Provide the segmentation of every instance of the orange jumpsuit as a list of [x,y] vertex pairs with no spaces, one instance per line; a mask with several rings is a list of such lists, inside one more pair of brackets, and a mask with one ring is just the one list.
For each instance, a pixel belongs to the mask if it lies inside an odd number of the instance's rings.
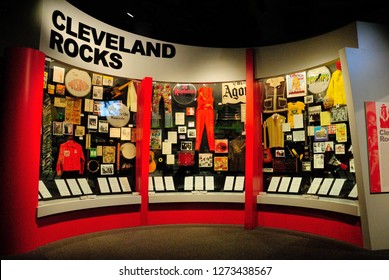
[[196,118],[196,137],[195,150],[200,150],[200,145],[201,145],[204,128],[205,125],[206,130],[209,149],[211,151],[215,151],[214,128],[214,105],[213,107],[214,99],[212,93],[212,88],[208,87],[200,87],[198,91],[197,103]]

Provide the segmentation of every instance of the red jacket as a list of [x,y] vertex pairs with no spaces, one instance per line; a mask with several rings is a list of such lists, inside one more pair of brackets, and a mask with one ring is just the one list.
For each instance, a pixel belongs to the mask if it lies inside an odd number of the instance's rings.
[[83,174],[84,170],[85,157],[84,156],[82,146],[73,140],[68,140],[68,141],[60,145],[59,154],[56,167],[57,174],[60,175],[64,171],[79,171],[79,174]]

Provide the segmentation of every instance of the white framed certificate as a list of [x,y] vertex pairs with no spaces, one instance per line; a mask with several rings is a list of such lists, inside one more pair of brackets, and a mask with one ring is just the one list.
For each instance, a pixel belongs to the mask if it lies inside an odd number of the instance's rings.
[[163,191],[165,190],[164,186],[163,177],[161,176],[152,177],[154,178],[154,186],[156,191]]
[[205,190],[209,191],[213,191],[214,189],[214,177],[212,176],[205,176]]
[[302,180],[302,177],[293,177],[289,190],[290,193],[298,193],[299,191]]
[[236,176],[235,179],[234,191],[242,191],[244,190],[244,186],[245,178],[244,176]]
[[98,179],[97,177],[98,183],[98,185],[101,193],[110,193],[110,191],[107,179],[106,177],[99,177]]
[[77,180],[84,195],[93,194],[93,193],[88,183],[86,178],[78,178]]
[[329,191],[334,180],[333,178],[325,178],[323,181],[323,182],[318,192],[319,195],[327,195]]
[[281,179],[281,177],[272,177],[267,191],[270,192],[276,192],[280,181]]
[[334,196],[339,196],[344,184],[346,180],[347,179],[341,178],[337,178],[333,184],[333,185],[330,191],[329,195]]
[[225,181],[224,187],[223,190],[226,191],[232,191],[233,189],[235,177],[233,176],[226,176]]
[[187,191],[192,191],[193,189],[194,184],[193,179],[194,181],[193,176],[186,176],[184,180],[184,190]]
[[310,187],[307,192],[309,194],[316,194],[320,186],[323,179],[324,178],[314,178],[314,180],[312,182]]
[[173,177],[171,176],[166,176],[164,177],[165,185],[165,189],[168,191],[175,191],[175,187]]
[[130,184],[127,177],[120,177],[118,178],[122,191],[125,192],[132,192]]
[[110,187],[113,193],[120,193],[121,191],[121,190],[118,179],[115,177],[109,177],[108,180]]
[[282,177],[278,190],[278,192],[287,192],[288,190],[291,179],[291,177]]
[[66,181],[73,196],[74,195],[82,195],[82,193],[80,189],[76,180],[77,179],[66,179]]
[[71,196],[69,189],[67,187],[66,183],[64,179],[55,179],[55,183],[58,189],[61,196]]
[[204,190],[204,180],[203,176],[195,176],[195,190],[200,191]]
[[43,181],[39,180],[39,194],[44,198],[51,198],[52,196],[48,190],[46,186]]

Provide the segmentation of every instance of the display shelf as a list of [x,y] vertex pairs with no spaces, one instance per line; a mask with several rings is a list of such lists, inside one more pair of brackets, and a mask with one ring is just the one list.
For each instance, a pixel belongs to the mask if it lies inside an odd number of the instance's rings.
[[354,216],[360,216],[360,212],[357,200],[350,200],[338,198],[333,198],[321,197],[314,195],[299,195],[277,194],[262,193],[257,196],[257,204],[267,204],[284,206],[301,207],[336,212],[346,214]]
[[149,192],[149,203],[174,203],[201,202],[234,203],[244,203],[244,199],[245,197],[243,192],[238,193],[216,192],[199,192],[195,191],[193,192],[189,192],[185,193],[181,192],[177,193],[178,192],[172,193],[159,193]]
[[141,202],[141,195],[134,193],[132,194],[108,195],[90,195],[78,197],[56,200],[43,201],[39,201],[37,212],[37,216],[38,218],[61,213],[72,211],[88,209],[102,207],[114,206],[140,204]]

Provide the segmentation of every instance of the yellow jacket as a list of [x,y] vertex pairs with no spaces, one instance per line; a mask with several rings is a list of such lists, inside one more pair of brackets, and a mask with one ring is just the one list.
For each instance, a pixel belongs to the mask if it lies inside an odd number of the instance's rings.
[[326,95],[327,96],[333,99],[333,106],[340,105],[346,105],[346,96],[344,87],[344,83],[342,73],[342,71],[338,69],[333,72],[333,73],[331,77],[330,83],[327,90]]

